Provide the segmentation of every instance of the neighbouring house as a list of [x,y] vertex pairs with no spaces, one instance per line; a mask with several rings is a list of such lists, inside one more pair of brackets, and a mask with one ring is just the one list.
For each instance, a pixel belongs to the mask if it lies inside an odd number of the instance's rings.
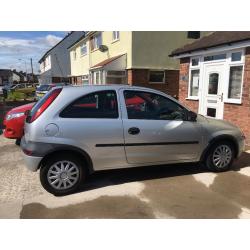
[[74,31],[69,33],[60,41],[53,47],[45,53],[39,61],[40,65],[40,83],[43,84],[50,83],[69,82],[70,68],[70,59],[69,52],[67,48],[81,37],[84,36],[85,32],[83,31]]
[[179,65],[178,60],[168,57],[169,54],[172,50],[204,35],[207,32],[162,32],[152,31],[148,32],[134,31],[91,31],[79,39],[69,47],[71,66],[71,82],[74,84],[124,84],[137,85],[154,88],[160,90],[177,97],[178,93],[179,71]]
[[27,77],[25,72],[21,71],[19,71],[19,72],[14,69],[13,72],[18,75],[20,79],[19,78],[19,82],[26,82],[27,81]]
[[247,144],[250,144],[250,57],[250,32],[215,32],[192,43],[174,50],[170,56],[180,59],[179,100],[194,111],[206,116],[227,120],[241,128],[246,138]]
[[19,74],[17,74],[13,69],[13,71],[9,69],[0,69],[0,85],[9,84],[17,83],[20,82],[20,78]]

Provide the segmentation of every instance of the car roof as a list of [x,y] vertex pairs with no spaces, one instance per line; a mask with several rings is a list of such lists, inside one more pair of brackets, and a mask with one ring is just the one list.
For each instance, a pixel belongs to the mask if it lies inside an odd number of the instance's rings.
[[163,95],[176,102],[177,100],[165,93],[155,89],[137,86],[133,86],[126,84],[128,85],[122,84],[107,84],[103,85],[93,85],[69,86],[56,86],[52,89],[61,88],[63,88],[64,95],[65,94],[69,96],[79,96],[86,93],[86,94],[89,93],[97,91],[112,90],[119,91],[120,89],[124,89],[128,90],[128,89],[132,90],[136,90],[150,92],[157,94]]
[[87,91],[103,90],[107,89],[111,90],[109,89],[117,90],[126,88],[127,89],[142,90],[149,91],[160,92],[154,89],[143,87],[133,85],[133,86],[126,84],[106,84],[104,85],[90,85],[72,86],[57,86],[60,87],[64,87],[62,88],[68,91],[79,91],[79,87],[80,88]]

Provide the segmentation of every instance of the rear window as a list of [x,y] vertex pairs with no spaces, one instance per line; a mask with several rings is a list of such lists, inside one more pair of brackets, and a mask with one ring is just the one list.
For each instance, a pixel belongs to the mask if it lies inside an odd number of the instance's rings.
[[118,118],[118,109],[116,92],[114,91],[98,91],[81,97],[72,103],[61,112],[60,117],[67,118]]

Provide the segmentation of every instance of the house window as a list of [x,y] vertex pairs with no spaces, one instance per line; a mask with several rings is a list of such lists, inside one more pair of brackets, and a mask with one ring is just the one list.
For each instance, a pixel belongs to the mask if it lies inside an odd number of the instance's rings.
[[87,75],[83,75],[82,78],[82,84],[85,85],[89,84],[89,76]]
[[74,50],[73,53],[73,58],[75,61],[77,57],[76,53],[76,50]]
[[102,43],[102,35],[103,34],[99,33],[98,34],[92,37],[91,40],[91,50],[95,50],[99,48]]
[[113,31],[113,41],[115,41],[119,40],[120,36],[119,31]]
[[228,98],[231,99],[239,99],[241,98],[242,80],[243,66],[231,66],[230,68],[229,79],[228,94]]
[[127,80],[126,79],[126,71],[107,71],[106,76],[106,83],[109,84],[126,84]]
[[220,54],[216,55],[206,56],[204,58],[204,61],[208,61],[221,60],[226,59],[226,54]]
[[86,42],[82,44],[80,49],[81,53],[81,56],[83,56],[87,54],[87,47]]
[[232,52],[231,59],[232,62],[238,61],[241,61],[242,53],[243,52],[234,52],[233,54]]
[[194,69],[196,70],[191,70],[190,86],[189,89],[189,96],[194,97],[198,97],[199,84],[199,80],[200,70],[198,69]]
[[194,66],[198,66],[199,64],[199,58],[193,58],[191,61],[191,65]]
[[188,31],[187,37],[190,39],[199,39],[200,37],[200,31]]
[[150,70],[149,75],[149,82],[152,83],[164,83],[165,81],[165,71],[156,71]]

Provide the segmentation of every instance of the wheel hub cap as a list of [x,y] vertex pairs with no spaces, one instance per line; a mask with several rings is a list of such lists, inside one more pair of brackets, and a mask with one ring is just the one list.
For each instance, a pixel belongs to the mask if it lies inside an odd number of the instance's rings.
[[214,165],[218,167],[219,168],[223,168],[227,166],[231,161],[232,157],[232,152],[231,148],[227,145],[220,145],[214,150],[213,157],[213,161]]
[[70,188],[78,181],[79,177],[79,170],[77,166],[74,163],[70,161],[58,161],[50,167],[47,176],[48,183],[54,188],[58,190],[65,190]]

